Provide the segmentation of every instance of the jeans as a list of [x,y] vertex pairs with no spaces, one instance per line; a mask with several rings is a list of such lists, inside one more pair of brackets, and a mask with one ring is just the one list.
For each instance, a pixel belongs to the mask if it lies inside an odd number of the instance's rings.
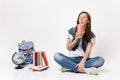
[[[59,53],[55,53],[54,56],[54,60],[60,65],[65,68],[71,69],[73,72],[77,73],[78,72],[77,69],[76,65],[79,63],[81,62],[79,61],[81,61],[83,57],[82,56],[74,57],[70,57],[66,56],[61,53],[57,52]],[[85,63],[85,68],[96,67],[97,68],[101,67],[104,63],[104,58],[103,58],[99,56],[92,58],[88,58]]]

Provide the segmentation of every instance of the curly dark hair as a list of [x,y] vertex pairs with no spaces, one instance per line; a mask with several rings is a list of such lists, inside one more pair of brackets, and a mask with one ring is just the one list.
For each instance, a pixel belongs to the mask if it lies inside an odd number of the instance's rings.
[[89,13],[85,11],[81,12],[78,16],[76,26],[76,28],[75,33],[77,30],[77,24],[79,24],[79,16],[84,13],[88,15],[87,16],[89,22],[87,24],[84,35],[83,34],[83,38],[87,41],[85,42],[90,42],[91,40],[91,33],[92,35],[91,28],[91,17]]

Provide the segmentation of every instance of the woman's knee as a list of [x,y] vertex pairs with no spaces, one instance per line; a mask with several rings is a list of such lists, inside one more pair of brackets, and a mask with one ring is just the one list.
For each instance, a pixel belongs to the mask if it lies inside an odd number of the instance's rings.
[[54,54],[54,60],[56,61],[61,60],[61,53],[58,52]]
[[97,67],[100,67],[104,65],[105,59],[103,57],[99,56],[97,58],[96,64],[97,62]]

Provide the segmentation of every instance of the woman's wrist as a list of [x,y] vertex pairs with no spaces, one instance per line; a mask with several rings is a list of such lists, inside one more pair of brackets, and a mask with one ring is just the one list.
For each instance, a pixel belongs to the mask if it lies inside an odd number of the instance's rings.
[[76,44],[77,42],[76,38],[73,42],[73,44]]
[[85,63],[87,61],[83,58],[80,63]]

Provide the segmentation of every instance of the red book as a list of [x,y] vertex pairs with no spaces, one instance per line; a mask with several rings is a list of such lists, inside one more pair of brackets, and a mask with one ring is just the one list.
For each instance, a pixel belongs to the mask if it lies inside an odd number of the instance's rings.
[[42,51],[42,54],[41,52],[45,65],[48,66],[49,65],[46,55],[44,51]]

